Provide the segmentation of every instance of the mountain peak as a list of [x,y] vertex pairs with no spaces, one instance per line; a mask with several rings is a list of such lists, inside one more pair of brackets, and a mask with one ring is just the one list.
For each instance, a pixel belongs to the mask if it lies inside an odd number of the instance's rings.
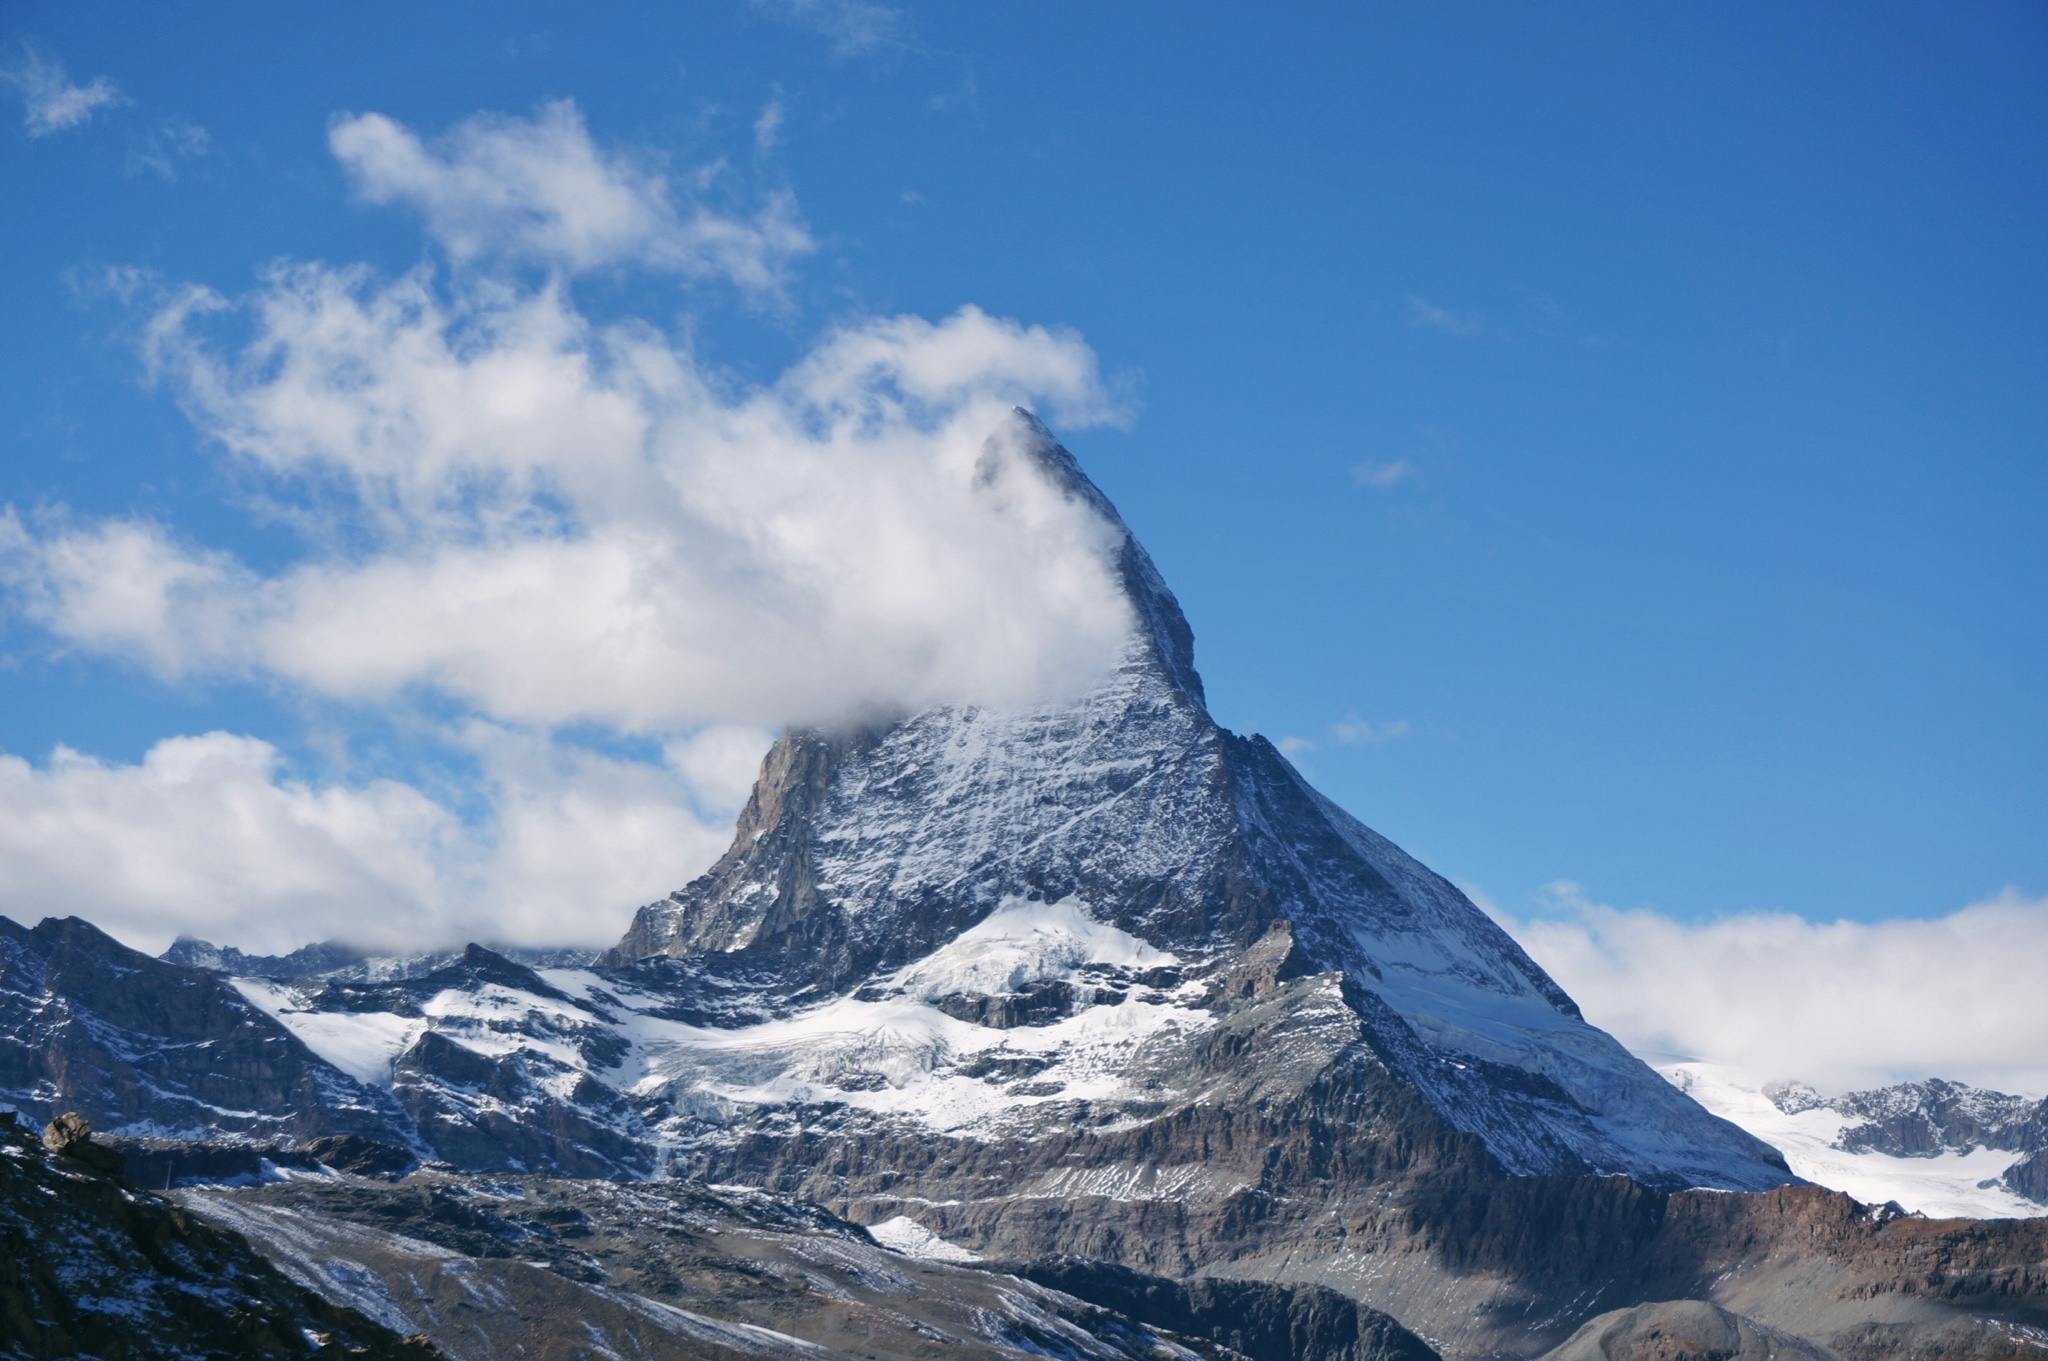
[[999,485],[1013,459],[1024,461],[1068,496],[1085,504],[1111,526],[1116,536],[1116,570],[1135,615],[1140,646],[1197,705],[1205,705],[1203,685],[1194,664],[1194,635],[1180,606],[1150,557],[1123,520],[1115,506],[1084,471],[1077,460],[1033,413],[1019,406],[986,440],[977,466],[978,485]]
[[[1044,426],[1020,409],[984,445],[979,476],[994,489],[1026,462],[1115,527],[1119,570],[1139,623],[1122,664],[1082,698],[1013,711],[942,705],[859,731],[789,730],[769,751],[730,848],[706,875],[641,911],[605,965],[667,955],[773,991],[779,1008],[899,995],[975,1021],[1056,1014],[1120,987],[1080,941],[1123,940],[1168,955],[1193,976],[1221,980],[1284,923],[1290,976],[1342,976],[1341,996],[1379,1058],[1456,1127],[1480,1135],[1504,1166],[1521,1172],[1625,1171],[1662,1182],[1750,1187],[1780,1184],[1789,1174],[1766,1146],[1703,1111],[1582,1018],[1568,996],[1466,895],[1316,792],[1269,742],[1224,731],[1208,714],[1193,663],[1193,636],[1175,598],[1112,505]],[[956,958],[948,976],[1008,982],[963,984],[958,997],[911,995],[906,981],[942,952]]]

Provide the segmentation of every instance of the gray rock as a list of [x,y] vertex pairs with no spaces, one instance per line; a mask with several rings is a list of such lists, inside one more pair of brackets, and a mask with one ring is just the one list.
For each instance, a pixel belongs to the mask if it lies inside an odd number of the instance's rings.
[[1585,1324],[1562,1345],[1548,1354],[1543,1361],[1837,1361],[1828,1349],[1702,1301],[1684,1300],[1644,1304],[1603,1314]]

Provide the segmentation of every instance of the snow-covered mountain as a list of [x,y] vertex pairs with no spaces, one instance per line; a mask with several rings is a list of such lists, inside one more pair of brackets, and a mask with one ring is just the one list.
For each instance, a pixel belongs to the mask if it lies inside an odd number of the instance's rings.
[[1800,1081],[1757,1081],[1725,1065],[1687,1061],[1662,1064],[1658,1070],[1702,1105],[1779,1148],[1797,1175],[1871,1203],[1895,1203],[1909,1211],[1936,1217],[2002,1218],[2048,1215],[2048,1102],[1935,1079],[1827,1097]]
[[730,850],[705,877],[644,910],[599,967],[531,970],[488,950],[386,962],[324,945],[270,960],[182,940],[166,960],[238,978],[235,991],[302,1041],[361,1106],[396,1097],[425,1146],[462,1165],[546,1166],[600,1176],[672,1168],[824,1104],[878,1151],[904,1136],[980,1139],[1068,1131],[1080,1109],[1123,1127],[1155,1122],[1204,1099],[1205,1081],[1242,1082],[1267,1056],[1243,1055],[1236,1071],[1210,1053],[1229,1009],[1287,985],[1290,1022],[1318,1035],[1316,1065],[1368,1063],[1449,1128],[1473,1135],[1510,1174],[1625,1173],[1651,1185],[1763,1189],[1791,1176],[1770,1147],[1704,1110],[1590,1024],[1543,970],[1456,888],[1318,794],[1267,740],[1228,733],[1207,714],[1188,623],[1148,556],[1072,458],[1034,418],[1021,411],[986,443],[977,481],[992,496],[1024,478],[1048,479],[1115,527],[1119,570],[1137,624],[1120,667],[1086,696],[1015,713],[943,706],[855,732],[789,731],[770,752]]
[[[466,952],[461,947],[396,955],[377,955],[337,942],[316,942],[283,955],[251,955],[231,946],[222,947],[201,939],[180,936],[160,957],[166,962],[229,976],[319,982],[382,982],[420,978],[458,963]],[[517,963],[535,967],[576,967],[593,962],[601,952],[593,949],[529,949],[497,944],[492,951]]]
[[[1149,557],[1067,452],[1024,412],[984,450],[981,481],[998,492],[1007,480],[1044,476],[1091,505],[1119,531],[1121,578],[1140,625],[1116,674],[1077,702],[1012,713],[945,706],[864,732],[787,734],[770,753],[731,850],[705,877],[642,912],[608,963],[666,955],[773,980],[784,1004],[825,1004],[807,1023],[903,1040],[864,1042],[894,1090],[922,1081],[964,1043],[946,1029],[991,999],[1059,992],[1067,1024],[1101,1025],[1077,999],[1085,965],[1179,965],[1191,975],[1216,969],[1273,932],[1292,972],[1339,977],[1382,1059],[1454,1126],[1474,1133],[1513,1172],[1625,1172],[1653,1182],[1758,1189],[1787,1179],[1771,1151],[1682,1097],[1581,1015],[1553,980],[1457,889],[1318,794],[1267,740],[1228,733],[1207,714],[1187,622]],[[1207,1015],[1186,993],[1161,992],[1123,1019],[1125,1029],[1190,1031]]]
[[[521,1201],[536,1177],[579,1179],[547,1196],[601,1200],[591,1182],[694,1182],[800,1199],[948,1261],[1059,1262],[1093,1280],[1102,1261],[1151,1275],[1324,1286],[1395,1317],[1447,1358],[1535,1357],[1602,1309],[1694,1296],[1869,1360],[1993,1356],[2010,1326],[2035,1326],[2048,1247],[2034,1224],[1929,1228],[1797,1182],[1775,1148],[1704,1107],[1596,1028],[1521,949],[1453,886],[1319,795],[1269,742],[1224,731],[1207,713],[1187,622],[1144,551],[1044,427],[1023,414],[988,442],[980,482],[995,496],[1014,478],[1049,478],[1119,529],[1119,566],[1138,626],[1119,667],[1087,695],[1022,711],[940,707],[850,732],[789,731],[769,752],[730,849],[708,874],[642,911],[619,944],[599,958],[514,958],[483,948],[391,961],[326,947],[259,959],[192,941],[150,960],[73,918],[0,929],[0,1099],[35,1116],[80,1109],[108,1134],[242,1140],[258,1162],[325,1140],[365,1166],[449,1179],[448,1198]],[[325,1215],[385,1218],[421,1201],[411,1183],[391,1195],[348,1184],[320,1192]],[[325,1227],[323,1241],[397,1269],[397,1249]],[[201,1155],[152,1144],[137,1151],[168,1183]],[[1808,1266],[1824,1257],[1841,1289],[1815,1297]]]

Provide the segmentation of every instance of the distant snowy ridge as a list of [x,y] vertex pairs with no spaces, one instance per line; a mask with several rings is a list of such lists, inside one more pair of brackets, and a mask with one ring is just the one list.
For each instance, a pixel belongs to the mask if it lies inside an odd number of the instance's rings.
[[[380,982],[423,977],[458,961],[464,952],[459,948],[382,956],[335,941],[314,942],[284,955],[255,955],[190,937],[179,937],[160,957],[164,961],[237,977],[348,982]],[[572,948],[538,949],[490,945],[497,954],[530,967],[576,967],[590,963],[600,953],[596,950]]]
[[1933,1079],[1827,1098],[1804,1082],[1759,1081],[1724,1065],[1684,1060],[1664,1063],[1657,1070],[1702,1105],[1778,1148],[1798,1176],[1873,1204],[1895,1202],[1908,1211],[1935,1217],[2010,1218],[2048,1216],[2048,1190],[2038,1176],[2048,1142],[2048,1102]]

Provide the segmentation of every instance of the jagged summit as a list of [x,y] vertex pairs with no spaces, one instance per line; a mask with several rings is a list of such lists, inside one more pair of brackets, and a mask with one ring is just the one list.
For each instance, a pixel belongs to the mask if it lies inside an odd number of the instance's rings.
[[[940,705],[888,725],[851,732],[789,731],[771,748],[729,850],[706,875],[641,912],[606,964],[668,956],[775,980],[792,1004],[890,990],[893,975],[1019,905],[1074,905],[1090,919],[1195,967],[1215,967],[1277,931],[1290,937],[1298,972],[1342,974],[1384,1060],[1457,1127],[1479,1134],[1513,1171],[1624,1171],[1654,1180],[1756,1188],[1790,1179],[1769,1147],[1701,1110],[1596,1028],[1512,939],[1453,886],[1317,793],[1267,740],[1224,731],[1207,712],[1185,615],[1142,547],[1072,457],[1035,418],[1022,411],[985,446],[981,476],[993,482],[1036,469],[1097,509],[1119,533],[1119,571],[1138,622],[1120,666],[1081,700],[1011,712]],[[1008,991],[1056,980],[1067,965],[1024,958],[1008,979]]]
[[1138,621],[1138,639],[1174,684],[1197,705],[1206,705],[1202,683],[1194,664],[1194,635],[1177,601],[1145,549],[1127,527],[1115,507],[1079,466],[1078,461],[1030,411],[1015,407],[1011,420],[988,439],[976,472],[983,482],[996,483],[1018,463],[1026,464],[1099,514],[1117,532],[1117,572]]

